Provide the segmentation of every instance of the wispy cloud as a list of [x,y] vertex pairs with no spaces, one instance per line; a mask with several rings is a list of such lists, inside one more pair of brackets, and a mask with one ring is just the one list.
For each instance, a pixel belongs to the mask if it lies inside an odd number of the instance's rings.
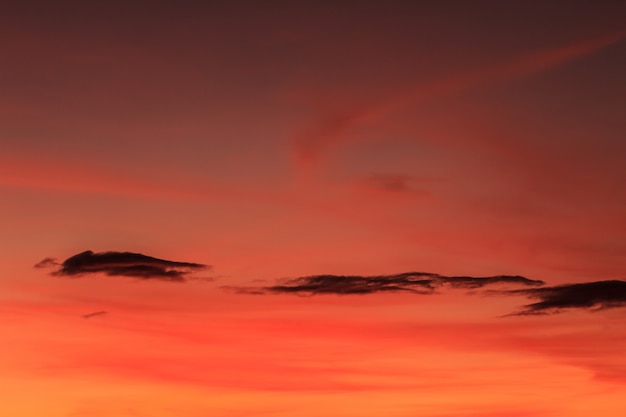
[[558,313],[568,309],[580,309],[599,310],[626,306],[626,281],[616,280],[607,281],[601,281],[561,285],[541,288],[501,291],[497,293],[512,295],[524,295],[531,299],[538,299],[538,302],[527,305],[520,311],[509,315],[538,315]]
[[38,268],[53,266],[59,267],[50,274],[60,276],[78,276],[89,274],[103,273],[110,276],[124,276],[145,279],[154,279],[172,281],[184,281],[186,276],[190,273],[210,268],[206,265],[195,263],[173,261],[156,258],[138,253],[126,252],[107,252],[95,253],[89,250],[72,256],[61,263],[56,262],[53,258],[46,258],[34,266]]
[[520,276],[513,276],[501,275],[489,277],[447,276],[424,272],[407,272],[393,275],[361,276],[319,275],[295,278],[287,280],[279,285],[260,287],[226,287],[240,293],[253,294],[288,293],[302,295],[333,294],[345,295],[354,294],[370,294],[384,292],[408,292],[418,294],[433,294],[439,288],[443,287],[463,289],[476,289],[495,284],[511,284],[531,286],[537,286],[544,285],[543,281],[530,279]]
[[373,174],[366,178],[364,182],[367,186],[377,189],[390,192],[408,192],[413,190],[411,182],[414,178],[408,175],[394,174]]
[[304,172],[310,171],[319,163],[328,151],[341,144],[355,140],[351,132],[356,127],[379,122],[392,114],[409,106],[426,103],[432,100],[457,95],[478,87],[515,80],[554,69],[623,41],[626,36],[626,31],[623,30],[594,38],[552,48],[536,50],[496,64],[430,82],[407,86],[404,92],[375,104],[350,109],[341,114],[330,115],[313,126],[296,134],[292,139],[294,155],[297,168]]
[[52,267],[58,265],[58,261],[54,258],[52,258],[48,257],[39,262],[34,265],[35,268],[43,268]]

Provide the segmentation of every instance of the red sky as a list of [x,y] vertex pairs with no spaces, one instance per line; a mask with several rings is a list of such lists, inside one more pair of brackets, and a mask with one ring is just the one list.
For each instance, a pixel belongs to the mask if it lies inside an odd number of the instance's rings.
[[[595,415],[621,417],[626,406],[626,309],[626,192],[626,23],[626,4],[621,1],[365,1],[151,2],[7,1],[0,6],[0,232],[0,393],[0,414],[15,417],[319,417],[573,417]],[[543,286],[509,278],[495,284],[473,278],[519,276],[544,282]],[[429,288],[400,274],[427,270]],[[64,260],[92,249],[78,266]],[[43,268],[32,268],[44,258],[55,258]],[[208,265],[203,269],[166,261]],[[459,276],[481,284],[470,288]],[[130,257],[124,251],[156,258]]]

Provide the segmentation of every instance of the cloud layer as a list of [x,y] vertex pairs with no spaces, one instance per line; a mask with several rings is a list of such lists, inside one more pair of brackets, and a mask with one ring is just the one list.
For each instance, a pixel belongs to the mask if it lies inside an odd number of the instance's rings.
[[520,295],[540,301],[526,305],[519,311],[505,315],[512,316],[554,314],[573,309],[599,310],[626,306],[626,281],[614,280],[569,284],[547,287],[542,287],[545,283],[539,280],[535,280],[520,276],[500,275],[488,277],[446,276],[424,272],[408,272],[392,275],[362,276],[320,275],[301,277],[285,280],[276,285],[257,287],[225,287],[242,294],[294,294],[304,296],[310,296],[324,294],[349,295],[363,295],[387,292],[406,292],[424,295],[434,294],[440,288],[472,290],[499,284],[514,285],[540,288],[530,288],[486,291],[492,295]]
[[173,281],[185,281],[185,276],[193,272],[205,269],[209,267],[203,264],[163,260],[138,253],[126,252],[107,252],[95,253],[89,250],[70,257],[60,264],[51,258],[46,258],[34,266],[40,268],[55,265],[59,267],[51,275],[64,276],[80,276],[86,274],[103,273],[110,276],[124,276],[145,279],[155,279]]
[[363,276],[317,275],[297,278],[288,280],[280,285],[261,287],[238,287],[234,288],[237,292],[251,294],[284,293],[290,293],[302,295],[331,294],[369,294],[383,292],[409,292],[419,294],[433,294],[437,288],[443,287],[469,289],[475,289],[494,284],[513,284],[531,286],[537,286],[544,285],[543,281],[529,279],[521,276],[511,276],[503,275],[488,277],[479,277],[457,276],[450,277],[426,272],[407,272],[393,275]]
[[[487,277],[455,276],[447,276],[426,272],[407,272],[399,274],[366,276],[352,275],[313,275],[278,281],[276,285],[253,287],[222,287],[243,294],[294,294],[302,296],[310,296],[324,294],[349,295],[361,295],[391,292],[405,292],[424,295],[434,294],[439,289],[460,289],[473,290],[495,285],[513,285],[538,288],[508,289],[486,291],[490,295],[521,296],[538,301],[524,306],[518,311],[505,316],[542,315],[559,313],[565,310],[578,309],[599,310],[626,306],[626,281],[616,280],[568,284],[546,287],[544,281],[513,275],[499,275]],[[131,252],[101,252],[85,251],[71,257],[60,263],[53,258],[46,258],[35,265],[36,268],[57,267],[51,274],[57,276],[78,276],[101,273],[111,276],[124,276],[137,278],[184,282],[188,274],[209,268],[209,266],[201,264],[166,260]],[[104,314],[98,311],[95,315]]]

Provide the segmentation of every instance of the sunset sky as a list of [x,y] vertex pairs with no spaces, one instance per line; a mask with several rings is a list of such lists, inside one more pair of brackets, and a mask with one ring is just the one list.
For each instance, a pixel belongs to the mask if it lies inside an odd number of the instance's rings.
[[626,2],[621,0],[207,1],[6,1],[0,3],[0,416],[21,417],[623,417],[626,404]]

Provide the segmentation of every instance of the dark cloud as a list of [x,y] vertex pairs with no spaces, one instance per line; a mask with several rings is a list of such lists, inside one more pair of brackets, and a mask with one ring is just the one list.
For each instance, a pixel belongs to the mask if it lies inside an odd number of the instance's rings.
[[57,259],[53,258],[46,258],[34,265],[35,268],[45,268],[58,265],[58,263]]
[[626,281],[612,280],[608,281],[602,281],[563,285],[531,289],[525,289],[502,291],[496,292],[512,295],[524,295],[531,299],[538,299],[538,302],[526,305],[521,311],[509,315],[534,315],[558,313],[566,309],[587,309],[598,310],[626,306]]
[[192,272],[206,269],[208,266],[202,264],[164,260],[137,253],[125,252],[107,252],[95,253],[91,251],[85,251],[69,258],[60,264],[48,257],[34,266],[36,267],[59,266],[57,270],[52,272],[53,275],[64,276],[78,276],[86,274],[101,273],[111,276],[125,276],[146,279],[156,279],[174,281],[184,281],[186,275]]
[[82,315],[83,318],[87,319],[98,316],[106,315],[107,313],[107,311],[97,311],[95,312],[94,312]]
[[278,285],[259,287],[241,287],[229,288],[241,293],[256,294],[281,293],[289,293],[301,295],[332,294],[346,295],[351,294],[368,294],[384,292],[407,292],[419,294],[433,294],[437,288],[444,287],[467,289],[475,289],[494,284],[514,284],[532,286],[539,286],[545,283],[541,281],[529,279],[521,276],[508,276],[504,275],[488,277],[478,277],[456,276],[451,277],[425,272],[409,272],[393,275],[365,276],[354,276],[320,275],[303,277],[287,280]]

